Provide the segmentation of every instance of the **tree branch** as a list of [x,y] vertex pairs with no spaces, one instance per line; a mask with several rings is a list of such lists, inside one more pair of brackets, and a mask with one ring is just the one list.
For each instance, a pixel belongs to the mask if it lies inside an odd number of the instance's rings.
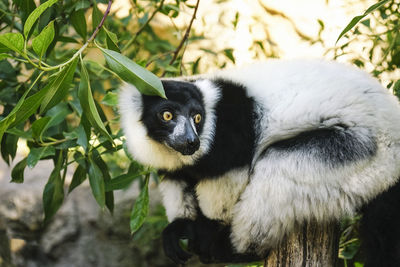
[[[173,56],[173,57],[169,63],[171,65],[174,63],[178,56],[180,51],[182,48],[187,39],[188,39],[192,25],[196,16],[199,5],[200,0],[197,0],[197,1],[192,17],[187,29],[181,41],[178,46],[175,50]],[[163,71],[165,72],[161,75],[164,76],[166,72],[167,71]]]
[[97,35],[100,29],[103,25],[110,11],[112,3],[112,0],[109,0],[107,8],[100,23],[97,26],[91,37],[88,39],[87,43],[90,43]]

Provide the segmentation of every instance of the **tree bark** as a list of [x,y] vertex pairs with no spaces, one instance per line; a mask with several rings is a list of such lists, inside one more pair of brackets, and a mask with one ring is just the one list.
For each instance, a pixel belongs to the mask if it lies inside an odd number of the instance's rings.
[[339,231],[338,223],[334,222],[323,224],[318,224],[311,221],[300,226],[276,249],[274,249],[266,260],[264,266],[273,267],[332,267],[336,266],[338,253]]

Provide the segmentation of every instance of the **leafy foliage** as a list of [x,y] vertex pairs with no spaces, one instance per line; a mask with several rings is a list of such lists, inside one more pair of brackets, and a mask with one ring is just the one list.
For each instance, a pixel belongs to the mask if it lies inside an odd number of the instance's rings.
[[[400,66],[400,2],[395,0],[383,0],[371,6],[361,15],[356,17],[347,25],[338,38],[338,43],[345,42],[339,46],[334,48],[334,58],[345,56],[349,58],[354,64],[361,68],[364,68],[378,78],[387,83],[387,87],[391,89],[396,93],[397,86],[399,85],[397,71]],[[354,47],[362,43],[362,49],[354,49]]]
[[154,171],[130,160],[126,151],[125,140],[119,128],[116,107],[118,101],[116,91],[122,80],[134,84],[141,93],[166,97],[162,85],[158,77],[152,73],[170,76],[197,69],[199,63],[183,62],[184,48],[196,39],[189,38],[190,26],[183,29],[167,27],[161,31],[159,25],[153,26],[152,19],[165,17],[171,20],[182,16],[183,12],[195,13],[197,6],[190,5],[184,0],[179,1],[171,0],[133,1],[128,15],[122,18],[113,13],[109,14],[112,0],[41,0],[40,5],[36,6],[37,0],[0,0],[0,148],[2,158],[10,165],[16,154],[18,140],[26,140],[30,152],[27,157],[14,165],[11,182],[24,183],[24,169],[35,167],[40,160],[53,160],[54,166],[43,192],[43,204],[46,223],[52,218],[64,201],[67,168],[75,168],[68,194],[88,179],[93,195],[100,207],[113,211],[114,205],[113,191],[123,189],[138,179],[143,189],[132,210],[131,221],[132,232],[136,232],[145,222],[149,204],[148,187],[150,179],[159,181]]

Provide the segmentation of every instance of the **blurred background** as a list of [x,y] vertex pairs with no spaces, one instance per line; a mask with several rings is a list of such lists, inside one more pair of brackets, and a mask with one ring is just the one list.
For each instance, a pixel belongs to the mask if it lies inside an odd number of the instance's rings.
[[[388,90],[397,93],[400,88],[400,70],[399,1],[386,1],[384,6],[364,18],[336,43],[340,34],[355,16],[361,15],[377,1],[365,0],[294,0],[278,1],[256,0],[200,0],[196,9],[197,0],[114,0],[106,24],[108,32],[100,32],[98,41],[109,48],[114,45],[122,53],[159,76],[170,77],[210,72],[218,69],[244,65],[259,60],[303,58],[323,58],[355,65],[377,77]],[[74,185],[74,178],[78,164],[75,155],[84,153],[76,142],[66,148],[71,164],[66,165],[64,191],[72,191],[64,199],[61,208],[48,224],[43,225],[43,190],[54,167],[53,161],[44,156],[38,158],[36,163],[27,167],[16,164],[31,156],[36,139],[14,138],[9,134],[2,142],[15,145],[14,153],[2,149],[0,168],[0,266],[56,266],[176,266],[163,255],[159,234],[167,223],[157,188],[159,177],[151,172],[149,185],[150,211],[141,228],[132,237],[129,228],[131,211],[137,197],[141,191],[145,177],[133,178],[114,190],[114,210],[112,215],[108,210],[100,208],[93,197],[87,178]],[[100,151],[111,177],[118,177],[129,169],[144,170],[130,162],[123,147],[124,140],[119,130],[117,104],[118,81],[105,66],[105,61],[99,50],[92,46],[84,53],[96,102],[108,131],[120,141],[118,150],[111,153],[102,153],[108,149],[99,137],[94,136],[91,145]],[[38,28],[42,28],[52,19],[58,21],[59,37],[45,57],[50,62],[59,62],[69,58],[84,43],[95,27],[93,20],[94,5],[104,14],[108,1],[83,1],[64,0],[41,17]],[[33,68],[9,59],[0,59],[0,116],[16,104],[16,98],[10,98],[8,88],[29,80],[36,73]],[[348,218],[342,221],[342,233],[339,257],[341,266],[362,266],[357,235],[357,218]],[[24,19],[25,3],[32,2],[0,0],[0,33],[18,30],[18,21]],[[49,136],[57,136],[73,129],[79,126],[80,114],[74,107],[76,95],[71,88],[61,121],[45,133]],[[79,13],[83,17],[85,30],[74,22],[74,14]],[[204,266],[193,258],[186,266]],[[196,11],[197,12],[188,36],[184,36]],[[9,183],[22,176],[23,183]],[[43,2],[35,0],[32,9]],[[29,129],[28,123],[20,129]],[[33,123],[38,117],[29,119]]]

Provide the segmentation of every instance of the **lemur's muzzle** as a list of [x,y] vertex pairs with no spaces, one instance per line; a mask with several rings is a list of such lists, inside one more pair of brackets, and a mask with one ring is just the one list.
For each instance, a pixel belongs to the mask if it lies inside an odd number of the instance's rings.
[[189,120],[184,121],[184,129],[183,133],[177,136],[175,136],[168,142],[168,145],[183,155],[191,155],[193,154],[199,149],[200,145],[200,141]]

